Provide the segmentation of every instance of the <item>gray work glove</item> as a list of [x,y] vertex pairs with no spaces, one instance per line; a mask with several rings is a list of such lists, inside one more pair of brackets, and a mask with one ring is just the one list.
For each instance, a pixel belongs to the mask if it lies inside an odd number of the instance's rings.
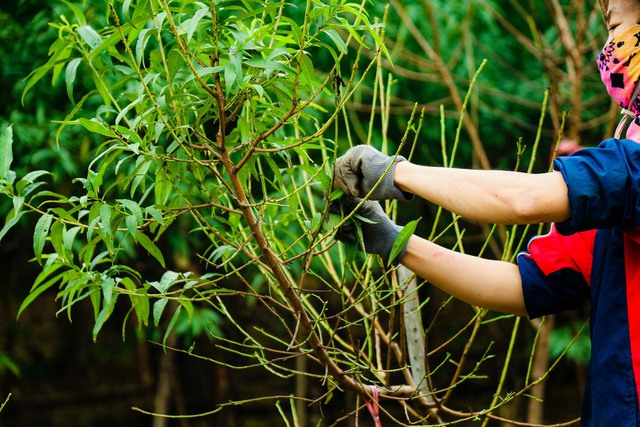
[[[386,264],[388,264],[393,244],[403,228],[390,220],[378,202],[370,201],[366,201],[358,210],[354,216],[337,231],[335,238],[344,243],[355,243],[360,247],[357,235],[355,221],[360,225],[365,252],[369,254],[376,254],[381,256]],[[337,213],[341,210],[342,215],[345,216],[352,212],[361,200],[361,199],[345,196],[333,202],[330,208],[330,212]],[[406,251],[406,245],[395,258],[392,262],[399,262]]]
[[[335,169],[335,181],[334,186],[343,190],[345,195],[362,198],[368,194],[394,159],[367,145],[360,145],[350,149],[342,156],[336,160]],[[394,183],[394,171],[396,163],[407,160],[401,156],[397,156],[394,163],[370,197],[373,200],[384,200],[388,199],[409,200],[413,198],[413,194],[400,190]]]

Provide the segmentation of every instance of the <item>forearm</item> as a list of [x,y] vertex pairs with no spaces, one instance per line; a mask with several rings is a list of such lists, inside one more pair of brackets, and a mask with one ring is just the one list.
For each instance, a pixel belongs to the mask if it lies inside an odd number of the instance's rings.
[[394,174],[394,184],[404,191],[413,193],[468,219],[490,223],[507,224],[515,224],[564,221],[569,218],[569,205],[566,185],[560,173],[530,174],[506,171],[493,171],[420,166],[407,162],[401,162],[396,166]]
[[484,259],[452,251],[414,235],[410,238],[405,255],[400,262],[419,276],[427,280],[443,291],[465,302],[482,307],[523,316],[527,314],[525,307],[520,274],[517,266],[511,263]]

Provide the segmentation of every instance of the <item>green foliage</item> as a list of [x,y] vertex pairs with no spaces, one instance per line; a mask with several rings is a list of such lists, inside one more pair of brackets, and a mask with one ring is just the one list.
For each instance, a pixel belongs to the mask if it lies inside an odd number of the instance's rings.
[[[29,210],[38,214],[33,236],[33,251],[41,270],[19,310],[18,316],[40,295],[56,287],[62,308],[71,320],[74,305],[88,299],[95,317],[94,340],[112,315],[119,300],[126,300],[140,326],[159,325],[168,320],[165,341],[170,331],[187,336],[216,332],[220,318],[210,307],[198,308],[193,304],[236,291],[233,277],[244,283],[247,275],[262,279],[270,288],[296,283],[293,275],[283,279],[281,266],[265,264],[260,257],[272,253],[293,273],[330,261],[314,261],[314,252],[327,245],[326,237],[334,230],[322,231],[322,202],[331,188],[331,166],[336,142],[324,136],[359,83],[357,73],[341,78],[340,61],[357,62],[360,54],[347,46],[350,39],[361,49],[372,43],[384,52],[377,26],[370,23],[363,6],[353,3],[309,3],[304,7],[282,3],[223,2],[207,5],[199,2],[127,1],[108,6],[109,24],[89,20],[81,8],[65,1],[73,15],[63,14],[53,26],[59,35],[49,49],[49,60],[28,75],[22,96],[23,103],[44,76],[63,81],[72,106],[55,135],[58,140],[70,129],[87,133],[100,143],[93,148],[86,175],[74,177],[73,195],[44,189],[45,171],[33,171],[13,185],[15,174],[9,168],[10,156],[3,165],[3,192],[15,202],[3,228],[3,235]],[[193,261],[200,260],[210,272],[197,276],[172,270],[176,258],[167,258],[167,234]],[[11,153],[11,127],[3,135],[2,150]],[[156,265],[142,271],[134,267],[139,260],[155,260]],[[334,64],[316,63],[315,55],[326,51]],[[345,86],[342,93],[333,92],[335,78]],[[335,111],[320,119],[328,107]]]
[[5,354],[0,354],[0,376],[4,375],[7,372],[9,372],[16,376],[20,376],[20,368]]
[[549,356],[552,358],[560,357],[566,350],[566,357],[570,360],[574,361],[579,364],[584,365],[588,364],[591,353],[591,343],[588,331],[583,324],[577,323],[574,323],[555,328],[552,332],[549,344]]

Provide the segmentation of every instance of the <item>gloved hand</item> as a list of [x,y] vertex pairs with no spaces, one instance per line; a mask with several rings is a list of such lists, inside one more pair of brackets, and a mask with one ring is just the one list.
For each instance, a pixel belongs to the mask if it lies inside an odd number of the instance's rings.
[[[381,256],[387,265],[394,242],[403,228],[390,220],[378,202],[370,201],[366,201],[358,210],[356,214],[351,219],[352,223],[346,223],[336,233],[335,238],[340,241],[346,243],[358,243],[356,228],[352,221],[357,221],[360,226],[362,233],[365,252],[369,254],[376,254]],[[342,209],[342,215],[345,216],[352,212],[356,207],[360,203],[361,199],[345,196],[333,202],[330,208],[330,212],[337,213]],[[402,257],[406,251],[406,245],[393,261],[391,262],[398,262]],[[358,216],[364,218],[359,220]]]
[[[370,146],[366,145],[360,145],[350,149],[342,156],[336,160],[335,169],[335,186],[343,190],[345,194],[349,196],[363,198],[369,193],[393,160],[393,157],[387,156]],[[397,156],[394,163],[370,197],[373,200],[384,200],[388,199],[407,200],[412,199],[414,195],[403,191],[396,187],[393,180],[395,165],[399,162],[407,160],[403,156]]]

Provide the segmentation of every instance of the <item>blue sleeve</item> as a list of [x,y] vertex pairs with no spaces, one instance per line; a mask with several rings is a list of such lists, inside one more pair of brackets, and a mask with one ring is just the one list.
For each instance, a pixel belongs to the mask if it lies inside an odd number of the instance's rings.
[[568,187],[568,192],[571,216],[569,220],[557,224],[559,232],[566,235],[579,231],[601,228],[620,227],[627,232],[640,227],[640,144],[630,140],[607,139],[596,148],[582,149],[569,156],[556,159],[554,165],[556,170],[561,172]]
[[544,315],[555,314],[560,312],[577,308],[585,301],[589,299],[590,289],[583,276],[579,273],[568,268],[563,268],[548,275],[544,274],[533,259],[525,256],[518,256],[518,266],[521,276],[525,306],[529,317],[533,319]]

